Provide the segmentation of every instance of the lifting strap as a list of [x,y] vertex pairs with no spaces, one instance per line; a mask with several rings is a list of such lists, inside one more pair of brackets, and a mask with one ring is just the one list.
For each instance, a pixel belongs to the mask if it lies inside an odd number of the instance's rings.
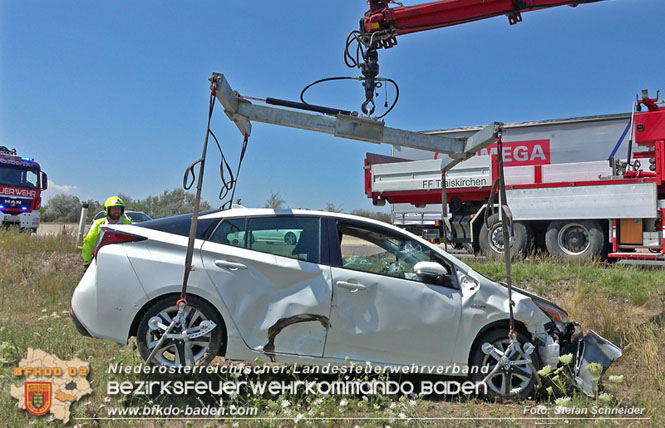
[[[231,191],[231,200],[221,206],[231,208],[235,191],[235,186],[247,145],[249,135],[245,135],[237,172],[234,178],[230,168],[217,139],[211,130],[211,119],[214,111],[216,87],[212,86],[210,97],[207,129],[201,158],[188,167],[183,178],[183,186],[186,190],[192,187],[196,176],[197,184],[193,210],[185,258],[183,282],[179,299],[176,304],[178,312],[162,335],[146,360],[146,364],[150,364],[168,336],[172,336],[171,332],[185,317],[185,309],[187,305],[187,289],[189,277],[192,270],[192,263],[194,244],[196,239],[203,181],[209,138],[212,134],[222,155],[222,163],[219,168],[223,184],[220,199]],[[225,166],[232,178],[228,182],[224,175]],[[199,164],[198,177],[194,170],[197,164]],[[214,322],[206,331],[210,331],[215,328]]]
[[[509,329],[508,336],[511,342],[503,354],[489,343],[483,344],[482,351],[487,354],[492,356],[497,362],[494,367],[483,380],[484,384],[505,366],[527,363],[536,379],[538,389],[542,386],[541,380],[529,356],[536,349],[532,344],[526,343],[523,348],[518,339],[517,329],[515,329],[512,294],[512,257],[510,249],[510,231],[512,227],[512,215],[507,204],[504,169],[502,131],[500,132],[497,142],[497,151],[499,167],[499,175],[493,185],[485,214],[485,221],[487,226],[490,208],[494,211],[494,198],[498,189],[499,195],[499,213],[503,235],[504,249],[504,261],[506,268],[509,310]],[[510,360],[513,356],[519,360]]]

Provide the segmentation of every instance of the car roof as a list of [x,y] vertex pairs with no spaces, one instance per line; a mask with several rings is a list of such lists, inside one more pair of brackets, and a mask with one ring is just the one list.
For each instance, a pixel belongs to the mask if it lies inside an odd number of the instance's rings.
[[219,211],[201,216],[200,219],[226,218],[275,215],[273,216],[304,215],[328,217],[341,218],[371,223],[382,226],[387,226],[391,228],[396,228],[394,226],[382,221],[376,220],[366,217],[335,212],[298,209],[247,208],[235,208],[227,210]]

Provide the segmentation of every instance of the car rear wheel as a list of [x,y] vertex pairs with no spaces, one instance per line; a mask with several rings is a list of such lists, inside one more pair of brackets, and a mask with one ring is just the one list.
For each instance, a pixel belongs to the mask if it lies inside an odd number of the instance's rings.
[[[168,337],[161,345],[151,364],[177,367],[182,366],[207,365],[214,359],[224,344],[225,328],[223,321],[213,306],[204,300],[195,296],[189,296],[187,300],[187,305],[184,312],[184,321],[174,327]],[[137,341],[140,354],[146,360],[177,313],[176,297],[168,296],[159,300],[148,309],[139,322],[137,333]],[[198,337],[192,338],[174,337],[184,333],[190,335],[207,328],[212,320],[216,326],[212,330]]]
[[[493,356],[485,354],[482,350],[483,343],[489,343],[495,347],[501,355],[507,351],[510,342],[507,329],[495,329],[484,333],[478,340],[471,357],[471,366],[473,371],[471,377],[474,382],[480,382],[487,377],[487,398],[501,400],[515,398],[527,398],[532,397],[536,382],[536,376],[531,367],[515,349],[507,357],[514,364],[506,364],[495,373],[488,377],[489,373],[494,369],[498,361]],[[535,351],[529,357],[533,365],[537,370],[540,364]],[[518,335],[518,339],[522,347],[526,342],[524,335]]]

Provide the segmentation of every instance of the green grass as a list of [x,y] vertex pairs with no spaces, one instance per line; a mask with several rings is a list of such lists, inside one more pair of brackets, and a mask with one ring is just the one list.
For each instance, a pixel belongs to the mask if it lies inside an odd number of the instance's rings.
[[[0,427],[57,427],[63,425],[46,417],[36,418],[17,408],[16,401],[9,394],[9,385],[23,382],[13,376],[13,369],[26,354],[28,347],[38,348],[66,360],[78,357],[89,362],[91,371],[88,377],[94,392],[71,406],[73,419],[68,425],[80,424],[85,427],[184,426],[234,426],[231,420],[189,421],[182,420],[142,421],[75,420],[82,417],[105,417],[108,406],[139,406],[157,403],[180,406],[215,402],[213,397],[133,396],[128,398],[106,397],[106,385],[109,380],[151,380],[155,376],[106,374],[106,369],[112,361],[132,365],[142,362],[133,342],[126,346],[80,336],[67,314],[72,292],[83,273],[82,262],[71,237],[63,236],[42,237],[10,231],[0,232],[0,334]],[[623,385],[606,384],[606,389],[620,404],[645,407],[652,421],[630,426],[663,426],[665,403],[665,371],[662,354],[665,337],[662,322],[665,294],[665,271],[647,270],[594,263],[585,266],[561,265],[548,258],[514,263],[513,274],[515,284],[556,300],[587,328],[591,328],[623,347],[625,354],[610,370],[609,374],[624,374],[626,379]],[[283,417],[289,420],[260,421],[260,426],[350,426],[401,427],[439,426],[462,427],[502,426],[507,427],[534,426],[533,421],[507,420],[495,421],[454,420],[431,422],[396,420],[401,412],[408,417],[521,418],[525,404],[554,407],[553,403],[528,401],[521,403],[490,403],[471,398],[368,397],[312,396],[303,395],[276,397],[266,394],[262,396],[223,397],[224,404],[257,406],[261,417]],[[496,280],[505,280],[505,270],[501,262],[471,263],[472,268]],[[296,421],[299,415],[310,417],[366,417],[385,418],[380,420]],[[572,400],[578,406],[592,406],[595,402],[577,393]],[[592,426],[625,427],[624,421],[594,421]],[[229,375],[201,375],[200,380],[229,380]],[[566,426],[588,426],[587,422],[571,420]],[[264,376],[264,380],[289,378],[289,374],[278,376]],[[255,426],[257,421],[240,421],[239,426]]]
[[[588,293],[598,293],[606,297],[624,299],[637,306],[644,304],[651,298],[665,295],[665,269],[645,269],[636,267],[594,262],[585,265],[573,264],[563,264],[557,261],[543,257],[532,260],[513,263],[512,272],[513,283],[517,286],[524,287],[542,294],[556,295],[561,292],[580,289]],[[475,270],[490,278],[501,281],[506,281],[505,264],[501,261],[477,262],[472,261],[467,263]]]

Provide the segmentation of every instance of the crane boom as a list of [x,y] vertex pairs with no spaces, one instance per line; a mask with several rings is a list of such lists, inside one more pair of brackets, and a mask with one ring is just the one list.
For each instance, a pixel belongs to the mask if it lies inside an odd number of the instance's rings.
[[[368,0],[369,8],[360,22],[360,30],[352,32],[347,42],[345,60],[349,67],[358,67],[361,71],[366,100],[361,107],[362,112],[371,116],[375,109],[374,99],[375,91],[381,85],[379,77],[378,49],[394,47],[397,43],[397,36],[422,31],[462,24],[502,15],[508,16],[510,25],[523,21],[520,13],[566,5],[575,7],[579,4],[599,2],[605,0],[446,0],[409,6],[404,6],[392,0]],[[350,52],[351,39],[359,44],[355,60]],[[398,4],[398,7],[390,7],[391,4]]]
[[446,0],[411,6],[388,7],[391,2],[386,0],[369,0],[370,9],[366,13],[361,22],[361,32],[370,37],[373,35],[378,47],[390,47],[396,44],[395,36],[466,23],[502,15],[507,15],[511,25],[521,21],[521,13],[536,10],[566,5],[575,7],[579,4],[598,2],[603,0],[458,0]]

